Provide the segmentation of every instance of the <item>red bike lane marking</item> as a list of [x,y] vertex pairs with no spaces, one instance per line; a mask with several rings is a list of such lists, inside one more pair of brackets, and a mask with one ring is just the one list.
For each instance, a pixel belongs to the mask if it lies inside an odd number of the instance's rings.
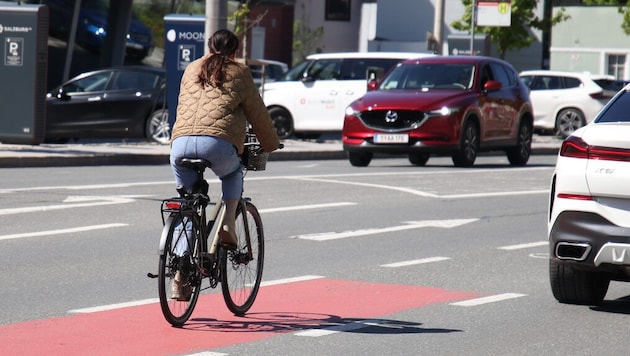
[[110,355],[114,354],[137,355],[162,355],[190,353],[269,338],[277,335],[309,329],[323,328],[335,324],[376,317],[414,308],[478,297],[476,293],[418,286],[399,285],[328,279],[318,279],[261,288],[253,308],[243,317],[236,317],[226,309],[220,292],[200,296],[196,309],[188,323],[181,328],[173,328],[163,318],[158,303],[99,312],[25,322],[0,326],[0,354],[41,355]]

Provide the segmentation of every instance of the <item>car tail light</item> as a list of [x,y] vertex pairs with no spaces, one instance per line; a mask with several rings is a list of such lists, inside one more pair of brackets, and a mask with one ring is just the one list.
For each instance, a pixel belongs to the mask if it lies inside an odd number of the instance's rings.
[[621,161],[630,162],[630,150],[626,149],[598,146],[590,146],[585,141],[578,137],[569,136],[562,144],[560,151],[560,155],[564,157],[580,158],[587,159],[598,160]]
[[560,151],[560,156],[567,157],[588,159],[589,145],[580,138],[578,137],[570,136],[562,143]]
[[581,200],[585,201],[590,200],[588,201],[593,200],[593,197],[589,195],[570,194],[564,193],[560,193],[556,197],[564,199]]

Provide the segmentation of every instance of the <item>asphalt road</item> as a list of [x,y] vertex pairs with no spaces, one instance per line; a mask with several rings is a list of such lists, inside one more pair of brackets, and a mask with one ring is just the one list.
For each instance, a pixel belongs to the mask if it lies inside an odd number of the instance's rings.
[[[546,216],[548,183],[556,157],[539,155],[524,168],[509,167],[505,156],[481,156],[473,169],[453,168],[449,158],[431,158],[427,167],[411,167],[405,158],[376,160],[367,168],[352,168],[346,160],[273,161],[265,172],[250,172],[246,178],[246,191],[262,212],[266,237],[265,284],[251,312],[242,319],[229,315],[217,291],[206,290],[190,322],[182,329],[171,328],[163,319],[156,303],[157,283],[145,274],[157,270],[157,244],[161,227],[159,200],[174,194],[169,166],[125,166],[4,169],[0,189],[0,245],[1,275],[0,354],[103,354],[316,355],[362,354],[377,355],[612,355],[625,354],[630,347],[626,331],[629,285],[613,282],[604,304],[596,307],[557,304],[550,292],[547,274]],[[211,189],[218,190],[218,181],[211,180]]]

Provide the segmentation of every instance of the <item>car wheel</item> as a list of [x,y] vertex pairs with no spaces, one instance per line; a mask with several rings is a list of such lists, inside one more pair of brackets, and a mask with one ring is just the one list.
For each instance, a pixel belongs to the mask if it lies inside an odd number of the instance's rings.
[[161,144],[168,144],[170,141],[170,126],[168,118],[168,109],[159,109],[152,113],[146,123],[146,138],[151,141],[157,142]]
[[370,152],[348,152],[349,163],[350,162],[352,166],[360,167],[364,167],[368,166],[371,161],[373,154]]
[[517,141],[517,145],[507,150],[507,157],[511,165],[525,165],[529,158],[531,153],[532,135],[532,131],[530,126],[527,121],[521,121],[518,133]]
[[467,121],[462,132],[461,140],[459,150],[452,155],[452,160],[455,166],[460,167],[469,167],[473,165],[475,161],[479,146],[479,131],[475,123],[471,121]]
[[409,153],[408,158],[411,164],[412,164],[416,166],[425,166],[428,161],[430,157],[430,154],[424,153]]
[[554,260],[550,260],[549,265],[549,272],[551,289],[555,299],[562,303],[588,305],[599,305],[603,300],[609,287],[610,279],[602,273],[579,270]]
[[292,120],[291,116],[287,110],[280,108],[275,107],[269,110],[270,115],[278,136],[281,139],[287,139],[291,137],[294,132]]
[[556,119],[556,135],[561,138],[565,138],[572,134],[576,130],[580,128],[585,125],[585,121],[584,116],[582,112],[576,109],[572,108],[562,109],[558,115]]

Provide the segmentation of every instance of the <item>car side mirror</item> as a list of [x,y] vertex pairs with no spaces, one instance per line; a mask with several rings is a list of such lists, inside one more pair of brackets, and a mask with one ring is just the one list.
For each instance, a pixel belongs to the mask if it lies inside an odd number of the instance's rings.
[[70,99],[70,96],[66,93],[62,87],[60,88],[59,88],[55,96],[56,96],[57,99],[64,101],[66,101]]
[[315,81],[315,79],[311,76],[305,76],[301,78],[301,82],[306,83],[310,83]]
[[377,89],[379,82],[378,80],[370,80],[367,84],[367,91],[375,91]]
[[498,81],[493,80],[489,80],[484,84],[483,89],[486,92],[494,92],[499,90],[502,88],[502,84]]

